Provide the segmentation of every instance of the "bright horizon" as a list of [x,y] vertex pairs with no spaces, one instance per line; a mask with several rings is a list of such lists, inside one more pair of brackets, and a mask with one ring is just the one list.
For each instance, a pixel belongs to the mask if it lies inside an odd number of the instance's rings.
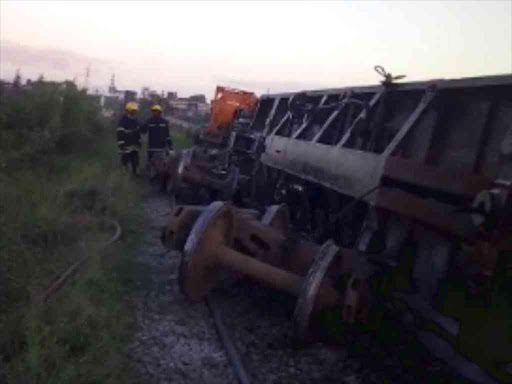
[[115,72],[117,88],[139,90],[143,85],[159,91],[176,91],[182,96],[200,93],[211,99],[216,85],[239,87],[259,93],[291,91],[377,83],[380,79],[373,70],[374,65],[381,65],[394,74],[406,74],[409,81],[433,78],[453,78],[512,73],[512,1],[500,1],[316,2],[90,2],[0,1],[0,78],[11,79],[18,67],[24,78],[35,78],[42,72],[47,79],[58,80],[75,78],[83,85],[86,66],[91,65],[89,87],[107,89],[111,74]]

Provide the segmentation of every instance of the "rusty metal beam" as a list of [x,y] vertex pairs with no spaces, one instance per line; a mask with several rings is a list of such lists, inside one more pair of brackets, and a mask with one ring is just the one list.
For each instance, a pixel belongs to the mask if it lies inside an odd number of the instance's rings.
[[266,120],[265,121],[263,132],[264,135],[267,135],[270,128],[271,123],[273,119],[281,99],[280,97],[277,97],[275,100],[271,110]]
[[395,136],[391,142],[386,148],[383,153],[383,156],[387,157],[392,155],[397,147],[410,130],[430,104],[434,97],[436,93],[436,91],[432,89],[428,89],[425,93],[421,101],[413,113],[409,117],[400,130]]
[[[342,148],[349,139],[351,135],[353,128],[357,125],[359,121],[363,119],[368,118],[366,109],[365,111],[364,109],[355,120],[339,142],[336,147],[338,148]],[[385,92],[385,88],[381,88],[379,92],[375,94],[369,104],[369,110],[374,107],[377,103],[382,97]]]
[[473,223],[470,215],[455,212],[452,206],[440,203],[430,199],[422,199],[412,194],[398,189],[380,188],[377,192],[375,204],[378,207],[383,208],[400,215],[411,218],[428,226],[443,232],[449,235],[464,239],[473,240],[479,233],[478,229]]
[[[310,117],[307,121],[303,123],[299,129],[291,136],[292,139],[296,139],[309,125],[312,121],[312,117]],[[328,97],[328,95],[324,95],[317,106],[317,108],[319,108],[323,106],[326,101]]]
[[448,169],[424,165],[416,161],[394,157],[390,157],[385,164],[383,172],[383,177],[438,191],[454,194],[461,195],[467,198],[474,198],[480,191],[488,189],[492,187],[493,181],[486,177],[477,175],[463,170],[457,172],[457,177],[454,177],[454,172]]
[[316,143],[323,134],[325,131],[332,123],[345,107],[345,105],[344,105],[339,109],[334,110],[322,126],[319,131],[314,137],[312,140],[312,142]]
[[291,113],[288,111],[283,117],[277,125],[273,130],[271,133],[271,135],[275,135],[281,128],[283,124],[284,125],[289,118],[291,118]]

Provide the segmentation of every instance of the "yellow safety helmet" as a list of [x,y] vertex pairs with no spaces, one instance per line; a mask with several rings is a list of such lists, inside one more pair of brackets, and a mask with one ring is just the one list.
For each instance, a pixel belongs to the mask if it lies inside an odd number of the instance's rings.
[[162,112],[162,109],[160,105],[154,105],[151,107],[151,111],[157,111]]
[[138,110],[138,106],[137,103],[133,102],[128,102],[126,105],[125,109],[127,112],[136,111]]

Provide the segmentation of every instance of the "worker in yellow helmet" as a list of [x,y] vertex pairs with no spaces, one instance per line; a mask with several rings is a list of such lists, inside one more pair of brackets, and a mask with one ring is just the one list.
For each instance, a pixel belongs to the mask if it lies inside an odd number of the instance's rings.
[[[143,126],[142,133],[148,135],[147,163],[150,173],[156,171],[152,165],[155,158],[155,156],[165,156],[165,151],[173,149],[172,139],[171,138],[169,128],[169,123],[166,119],[162,117],[162,107],[157,104],[151,107],[152,116]],[[162,189],[165,189],[166,180],[160,180]]]
[[138,176],[139,155],[138,153],[141,147],[141,136],[138,119],[137,118],[138,105],[134,102],[128,102],[125,107],[125,112],[119,122],[117,130],[117,136],[119,152],[121,156],[121,162],[124,167],[131,166],[131,169],[134,176]]

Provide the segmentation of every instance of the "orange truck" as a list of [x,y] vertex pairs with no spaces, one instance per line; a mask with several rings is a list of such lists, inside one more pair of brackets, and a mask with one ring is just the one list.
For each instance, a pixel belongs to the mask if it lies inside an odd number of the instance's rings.
[[210,122],[204,135],[206,140],[219,143],[230,135],[231,124],[239,111],[244,110],[250,113],[254,112],[259,99],[254,93],[238,89],[226,87],[218,86],[217,85],[214,98],[211,102],[211,113]]

